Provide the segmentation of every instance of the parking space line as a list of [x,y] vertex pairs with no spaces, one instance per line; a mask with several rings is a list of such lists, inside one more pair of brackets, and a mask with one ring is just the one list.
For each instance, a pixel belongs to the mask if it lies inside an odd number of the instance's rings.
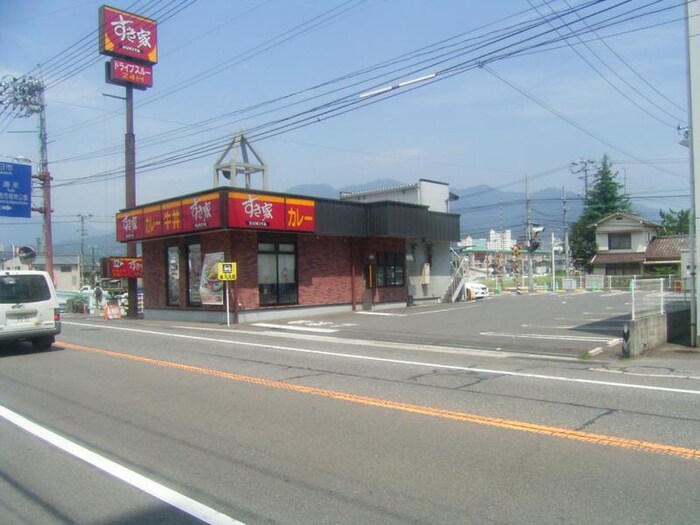
[[499,337],[517,338],[536,339],[553,340],[570,341],[593,342],[602,342],[608,344],[614,344],[620,340],[620,338],[601,337],[589,336],[558,335],[536,334],[524,334],[497,332],[480,332],[480,335]]
[[402,314],[387,312],[364,311],[356,311],[355,314],[368,315],[381,316],[402,317],[406,316],[408,314]]
[[298,331],[302,332],[321,333],[334,333],[338,331],[337,329],[321,328],[294,325],[286,324],[262,323],[252,323],[251,326],[267,328],[281,329]]

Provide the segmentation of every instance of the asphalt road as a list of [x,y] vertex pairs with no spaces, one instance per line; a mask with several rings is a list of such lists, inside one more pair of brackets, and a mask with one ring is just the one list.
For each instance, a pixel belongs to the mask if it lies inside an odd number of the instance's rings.
[[552,293],[516,296],[510,295],[493,296],[471,302],[450,304],[431,304],[415,307],[341,314],[319,318],[299,316],[285,321],[253,323],[252,328],[294,331],[352,338],[513,352],[577,357],[596,348],[609,353],[619,353],[623,323],[631,318],[631,297],[629,293],[612,292],[608,293]]
[[[66,317],[60,341],[49,352],[35,352],[25,345],[5,350],[0,361],[0,513],[8,523],[262,523],[692,523],[700,517],[700,503],[694,488],[700,473],[700,368],[694,356],[679,355],[676,359],[623,361],[606,342],[506,336],[497,341],[490,333],[615,336],[625,297],[591,295],[495,298],[473,304],[401,309],[386,315],[357,314],[292,320],[267,326],[227,326]],[[595,343],[606,350],[587,360],[578,356]],[[463,326],[484,323],[464,336]]]

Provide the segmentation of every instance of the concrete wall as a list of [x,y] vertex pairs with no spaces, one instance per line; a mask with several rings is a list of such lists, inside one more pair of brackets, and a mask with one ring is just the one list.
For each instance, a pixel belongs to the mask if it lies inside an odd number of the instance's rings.
[[647,351],[658,347],[668,342],[690,334],[690,313],[688,309],[675,312],[651,316],[628,322],[629,334],[627,341],[623,341],[623,356],[628,357],[636,357]]

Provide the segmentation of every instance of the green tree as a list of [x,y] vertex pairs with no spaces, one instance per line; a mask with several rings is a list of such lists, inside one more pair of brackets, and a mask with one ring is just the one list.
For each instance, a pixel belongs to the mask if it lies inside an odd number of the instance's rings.
[[584,208],[581,216],[577,222],[572,225],[570,236],[570,247],[573,259],[577,266],[588,271],[591,269],[590,261],[597,249],[593,224],[605,217],[615,212],[620,211],[631,212],[631,205],[627,196],[622,193],[622,186],[617,180],[618,172],[613,172],[612,164],[606,153],[603,158],[600,166],[594,177],[588,193],[585,197]]
[[689,232],[690,218],[690,209],[683,209],[676,212],[670,208],[668,212],[661,210],[659,212],[661,219],[661,224],[660,235],[675,235],[688,234]]

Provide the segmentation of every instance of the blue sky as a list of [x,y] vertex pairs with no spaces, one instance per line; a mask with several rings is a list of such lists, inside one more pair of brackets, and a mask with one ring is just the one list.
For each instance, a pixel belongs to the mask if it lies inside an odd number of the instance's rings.
[[[663,209],[689,208],[689,151],[680,145],[676,127],[688,124],[684,9],[682,0],[585,2],[581,0],[433,0],[429,1],[355,0],[296,1],[292,0],[140,0],[125,2],[114,0],[109,5],[159,20],[159,63],[154,66],[154,88],[136,92],[137,204],[212,187],[212,167],[228,138],[241,129],[247,133],[270,169],[270,190],[279,191],[301,184],[329,184],[337,188],[390,178],[409,183],[424,178],[446,182],[456,189],[485,184],[510,191],[524,191],[526,174],[532,191],[552,186],[582,193],[583,183],[569,168],[577,158],[601,159],[607,152],[634,202]],[[45,79],[49,141],[48,156],[55,189],[53,195],[54,222],[78,223],[77,214],[90,214],[90,233],[109,230],[115,212],[124,206],[124,178],[108,174],[123,167],[124,102],[104,95],[124,96],[124,89],[104,83],[104,61],[97,49],[97,13],[101,2],[89,0],[0,0],[0,78],[30,73]],[[39,160],[37,133],[38,117],[10,119],[6,112],[0,119],[0,160],[21,156]],[[19,223],[41,232],[39,215],[27,220],[0,218],[0,244],[14,242]],[[432,79],[369,98],[358,95],[436,72]],[[275,121],[293,122],[299,112],[310,118],[308,126],[278,134],[270,133]],[[314,107],[349,104],[342,114],[319,113]],[[525,52],[527,45],[568,34],[567,38]],[[183,161],[163,168],[159,159],[181,155]],[[394,66],[375,69],[374,76],[357,72],[390,61]],[[484,39],[497,36],[500,41],[483,48]],[[562,19],[552,14],[567,9],[574,11]],[[466,39],[481,48],[464,49]],[[450,59],[446,54],[460,49],[463,53]]]

